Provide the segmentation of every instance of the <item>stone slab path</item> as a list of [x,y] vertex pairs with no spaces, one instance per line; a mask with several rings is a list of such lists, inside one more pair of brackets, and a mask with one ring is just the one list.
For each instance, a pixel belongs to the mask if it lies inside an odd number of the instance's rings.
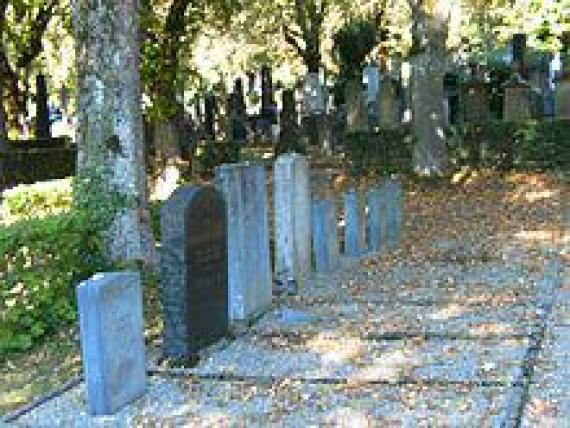
[[[248,330],[209,349],[195,368],[173,369],[161,363],[152,352],[149,364],[153,370],[147,395],[110,418],[87,417],[83,383],[15,420],[17,426],[117,427],[122,426],[277,426],[415,427],[422,426],[477,427],[570,427],[570,320],[569,239],[561,235],[556,203],[546,209],[536,205],[532,213],[505,219],[494,233],[454,236],[444,231],[458,231],[457,222],[442,226],[437,236],[427,233],[445,209],[411,212],[407,219],[408,236],[399,251],[372,255],[360,260],[343,260],[344,268],[335,274],[313,278],[299,296],[276,299],[272,309]],[[474,221],[474,230],[481,232],[484,218],[454,207],[455,221]]]

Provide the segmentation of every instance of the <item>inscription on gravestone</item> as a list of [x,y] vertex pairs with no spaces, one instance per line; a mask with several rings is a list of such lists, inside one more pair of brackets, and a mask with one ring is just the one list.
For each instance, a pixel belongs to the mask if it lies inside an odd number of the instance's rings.
[[162,297],[165,321],[165,336],[164,340],[165,354],[170,357],[183,358],[192,356],[200,349],[214,342],[226,334],[228,327],[228,286],[226,209],[223,197],[217,190],[207,187],[185,187],[177,190],[165,204],[161,212],[162,242],[161,268],[162,272]]

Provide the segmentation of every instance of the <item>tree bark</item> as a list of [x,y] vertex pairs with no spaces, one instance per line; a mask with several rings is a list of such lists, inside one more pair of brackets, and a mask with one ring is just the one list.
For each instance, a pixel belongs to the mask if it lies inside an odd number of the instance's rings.
[[117,213],[108,234],[108,250],[112,259],[120,261],[144,261],[155,264],[155,252],[150,220],[144,153],[143,125],[141,108],[140,69],[140,0],[77,0],[74,4],[74,19],[78,76],[78,116],[79,172],[95,167],[107,167],[110,172],[108,188],[136,200],[135,206],[128,206]]
[[447,169],[448,162],[444,129],[445,125],[444,95],[443,80],[446,59],[445,46],[447,35],[447,20],[446,9],[444,0],[412,0],[412,9],[414,17],[414,28],[415,46],[420,50],[412,59],[412,104],[413,126],[416,143],[414,151],[414,164],[416,172],[425,175],[443,175]]

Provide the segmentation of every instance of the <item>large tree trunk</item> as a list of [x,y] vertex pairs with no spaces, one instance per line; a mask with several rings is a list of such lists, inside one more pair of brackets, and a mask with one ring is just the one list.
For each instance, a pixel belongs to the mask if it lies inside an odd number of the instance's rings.
[[95,167],[107,167],[110,172],[108,187],[135,200],[136,204],[123,209],[116,215],[108,235],[108,250],[113,260],[130,261],[142,260],[151,263],[155,263],[155,253],[150,222],[144,153],[143,126],[141,108],[140,73],[139,0],[110,0],[103,2],[96,0],[77,0],[74,4],[74,17],[77,57],[79,94],[78,115],[79,173]]
[[412,0],[412,8],[414,16],[414,34],[416,46],[420,51],[412,59],[412,109],[414,134],[416,138],[416,145],[414,151],[414,165],[416,172],[425,175],[441,175],[446,171],[448,164],[445,136],[444,132],[445,122],[443,76],[445,72],[447,27],[448,14],[445,0]]

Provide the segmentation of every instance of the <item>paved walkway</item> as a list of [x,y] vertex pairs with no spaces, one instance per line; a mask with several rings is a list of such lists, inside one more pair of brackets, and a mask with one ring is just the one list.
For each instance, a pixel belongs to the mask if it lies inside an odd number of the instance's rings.
[[90,418],[86,415],[83,384],[20,418],[17,423],[24,426],[124,426],[138,424],[173,426],[312,426],[319,425],[403,427],[430,426],[477,427],[494,426],[570,427],[570,290],[567,244],[560,236],[531,233],[531,228],[519,231],[502,230],[490,235],[468,234],[459,238],[443,234],[439,237],[421,235],[427,219],[411,213],[408,220],[408,238],[401,249],[355,261],[345,260],[345,268],[334,275],[312,279],[300,296],[284,298],[245,333],[210,350],[197,368],[168,371],[163,367],[155,367],[161,374],[152,375],[147,396],[110,418]]

